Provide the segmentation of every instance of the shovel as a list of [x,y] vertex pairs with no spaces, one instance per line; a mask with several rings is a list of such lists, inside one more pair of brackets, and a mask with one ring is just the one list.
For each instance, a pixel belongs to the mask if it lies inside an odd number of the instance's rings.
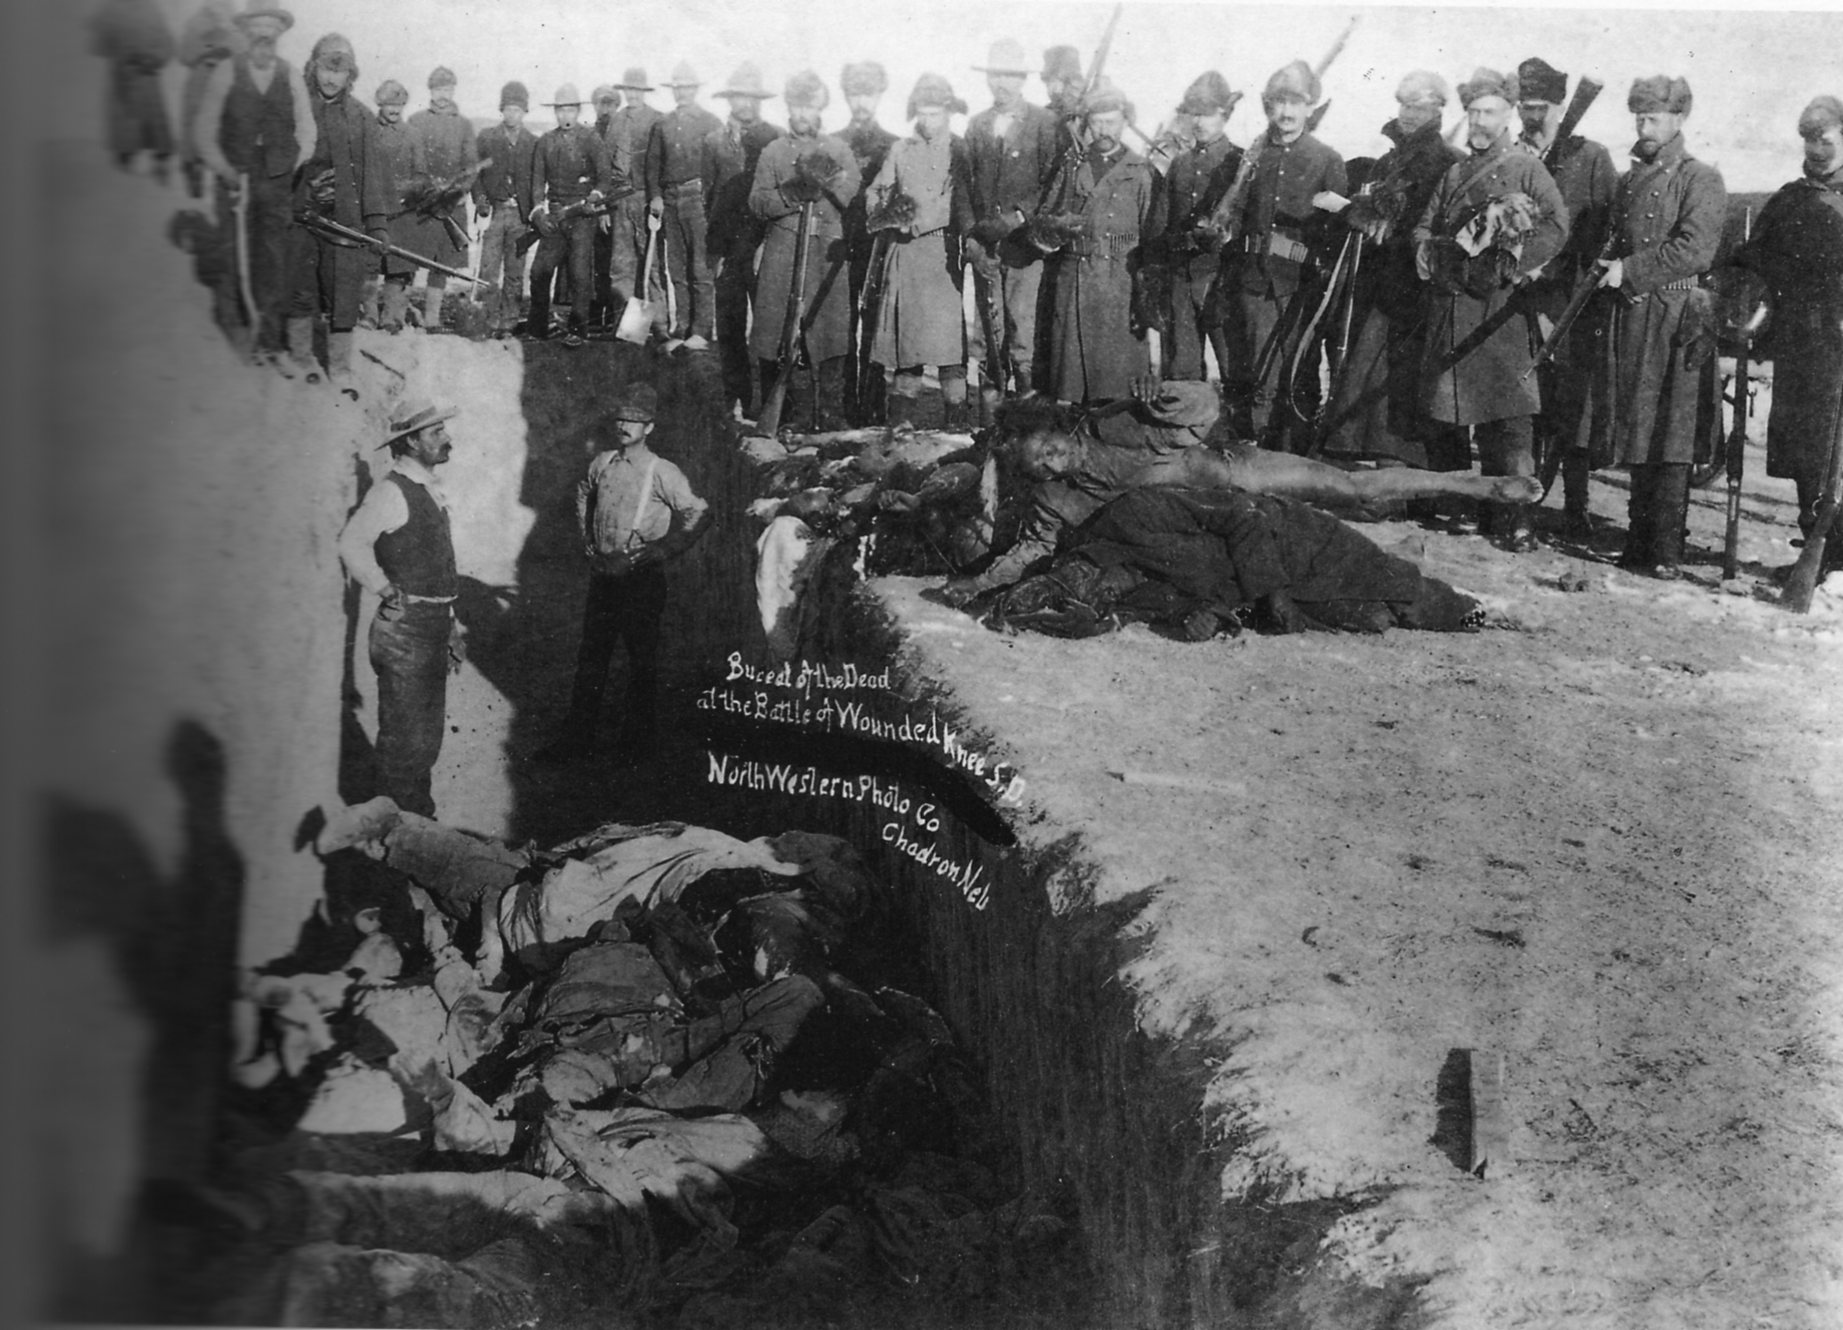
[[628,298],[616,332],[617,339],[639,344],[645,344],[656,318],[656,305],[642,298],[643,294],[651,289],[651,280],[655,243],[661,224],[661,218],[649,214],[647,219],[648,237],[638,292]]

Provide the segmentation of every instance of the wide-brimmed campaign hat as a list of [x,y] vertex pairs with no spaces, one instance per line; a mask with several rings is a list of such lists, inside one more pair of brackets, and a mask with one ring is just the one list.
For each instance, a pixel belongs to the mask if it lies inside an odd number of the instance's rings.
[[582,106],[582,100],[579,90],[573,83],[565,83],[558,88],[552,101],[544,104],[551,107],[568,106]]
[[986,65],[972,67],[977,71],[1027,77],[1030,72],[1023,46],[1016,40],[1005,38],[994,41],[989,48]]
[[644,67],[635,66],[624,70],[622,81],[614,86],[624,91],[647,92],[655,89],[648,81]]
[[696,87],[701,86],[702,82],[694,67],[687,61],[681,61],[673,70],[668,83],[668,87]]
[[375,446],[382,448],[407,435],[457,416],[459,408],[454,406],[436,406],[429,398],[417,396],[405,398],[391,409],[386,434]]
[[718,98],[751,98],[762,100],[775,96],[766,86],[761,70],[753,62],[743,62],[733,73],[727,87],[712,94]]

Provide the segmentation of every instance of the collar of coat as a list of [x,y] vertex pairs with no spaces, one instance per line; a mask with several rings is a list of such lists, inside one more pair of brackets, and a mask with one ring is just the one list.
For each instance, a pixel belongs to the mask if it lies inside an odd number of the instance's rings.
[[1632,156],[1634,170],[1671,167],[1679,164],[1689,156],[1682,135],[1679,133],[1659,147],[1657,153],[1648,161],[1638,156],[1635,150]]
[[1422,147],[1434,140],[1444,141],[1442,126],[1438,119],[1431,120],[1416,130],[1410,132],[1403,129],[1398,119],[1391,119],[1380,131],[1398,148]]

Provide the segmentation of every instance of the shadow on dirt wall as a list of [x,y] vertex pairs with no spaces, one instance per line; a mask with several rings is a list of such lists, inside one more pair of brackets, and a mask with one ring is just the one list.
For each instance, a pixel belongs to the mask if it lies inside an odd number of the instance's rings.
[[[33,1095],[44,1138],[59,1143],[40,1153],[40,1234],[46,1259],[40,1274],[47,1318],[67,1320],[144,1320],[162,1301],[161,1227],[143,1202],[150,1179],[201,1181],[209,1172],[219,1089],[231,1047],[227,1020],[234,984],[246,866],[225,825],[228,766],[222,742],[201,723],[187,718],[174,723],[166,748],[166,770],[181,796],[182,851],[174,872],[162,874],[140,833],[126,815],[54,793],[46,797],[40,813],[42,956],[55,992],[41,994],[54,1025],[49,1066]],[[94,1241],[99,1232],[120,1235],[118,1243]]]
[[[700,786],[687,736],[691,684],[750,633],[753,613],[753,531],[743,509],[751,495],[745,467],[734,448],[734,425],[723,412],[716,354],[666,355],[630,344],[593,342],[575,350],[555,343],[527,343],[521,405],[528,448],[518,499],[536,518],[516,561],[516,592],[510,596],[464,578],[458,613],[469,632],[469,658],[513,709],[505,746],[514,802],[506,820],[511,839],[550,843],[607,820],[697,819]],[[569,709],[588,577],[576,520],[575,490],[597,448],[599,421],[629,384],[645,381],[656,387],[659,405],[652,448],[682,469],[693,489],[709,502],[714,525],[698,545],[671,565],[661,653],[660,752],[654,761],[636,770],[622,769],[607,754],[554,766],[535,760],[534,754],[562,735]],[[626,651],[616,648],[600,731],[604,741],[619,732],[627,678]]]

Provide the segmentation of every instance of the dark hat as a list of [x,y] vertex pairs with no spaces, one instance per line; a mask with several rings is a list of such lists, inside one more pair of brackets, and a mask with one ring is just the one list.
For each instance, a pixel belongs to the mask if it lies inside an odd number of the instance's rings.
[[1262,96],[1263,104],[1285,99],[1301,99],[1310,104],[1316,104],[1322,96],[1322,87],[1319,77],[1304,60],[1295,60],[1275,72],[1266,83]]
[[854,62],[844,66],[840,76],[841,90],[844,95],[880,95],[888,89],[888,76],[883,66],[875,62]]
[[739,65],[729,80],[729,86],[711,95],[720,98],[748,98],[763,100],[775,96],[767,88],[760,69],[752,62],[746,61]]
[[993,42],[989,48],[986,66],[973,66],[976,71],[1026,77],[1029,73],[1023,46],[1014,39],[1002,38]]
[[1133,107],[1120,89],[1109,79],[1104,76],[1097,81],[1095,86],[1088,90],[1082,101],[1081,108],[1085,115],[1118,111],[1125,113],[1128,119],[1132,119]]
[[1568,76],[1536,56],[1523,61],[1516,69],[1521,99],[1559,104],[1566,100]]
[[1404,75],[1395,93],[1398,104],[1409,106],[1421,105],[1444,106],[1450,97],[1450,90],[1444,78],[1433,71],[1417,70]]
[[256,19],[267,19],[279,22],[284,32],[293,26],[294,19],[290,11],[275,5],[266,3],[262,0],[248,0],[243,10],[232,17],[232,22],[241,28]]
[[1183,115],[1229,114],[1241,95],[1232,92],[1224,77],[1216,70],[1209,70],[1196,78],[1187,88],[1176,112]]
[[325,35],[316,42],[310,54],[309,63],[318,67],[349,70],[356,75],[357,69],[355,51],[350,41],[340,34],[330,33]]
[[801,106],[822,109],[829,104],[829,91],[815,71],[803,70],[792,75],[785,84],[783,98],[788,107]]
[[619,96],[614,85],[603,84],[597,86],[592,90],[589,100],[591,105],[598,105],[605,100],[609,100]]
[[606,421],[654,422],[657,406],[657,391],[650,383],[640,382],[629,385],[606,415]]
[[1079,51],[1074,46],[1058,45],[1045,49],[1043,67],[1040,77],[1046,82],[1056,79],[1066,82],[1083,82],[1083,75]]
[[647,75],[644,67],[630,67],[624,71],[621,84],[615,85],[625,91],[634,91],[641,92],[652,91],[654,86],[647,82]]
[[427,81],[427,87],[431,89],[444,86],[453,87],[457,85],[458,81],[456,76],[452,70],[444,66],[438,66],[430,74]]
[[949,82],[942,76],[932,73],[923,73],[917,81],[908,100],[906,115],[909,119],[915,118],[921,108],[943,107],[954,113],[964,113],[968,109],[965,103],[955,96]]
[[1487,96],[1496,96],[1512,104],[1518,103],[1520,90],[1516,75],[1508,75],[1483,67],[1478,67],[1468,80],[1461,82],[1458,91],[1461,106],[1469,107],[1474,101]]
[[1691,109],[1693,97],[1690,88],[1684,79],[1660,74],[1635,80],[1628,95],[1628,110],[1634,114],[1658,112],[1686,115]]
[[1804,109],[1798,121],[1798,131],[1802,137],[1819,134],[1831,129],[1843,127],[1843,101],[1832,95],[1821,95],[1814,98]]
[[565,83],[559,87],[554,95],[554,100],[545,104],[553,108],[563,106],[581,106],[582,100],[578,88],[572,83]]
[[499,105],[501,110],[510,105],[515,105],[529,112],[530,106],[530,97],[526,85],[518,81],[510,81],[505,84],[500,94]]
[[386,434],[375,447],[384,447],[405,436],[447,420],[458,414],[458,406],[437,407],[428,397],[407,397],[394,405],[389,414]]
[[399,81],[392,79],[380,84],[373,98],[379,106],[408,104],[409,92]]

